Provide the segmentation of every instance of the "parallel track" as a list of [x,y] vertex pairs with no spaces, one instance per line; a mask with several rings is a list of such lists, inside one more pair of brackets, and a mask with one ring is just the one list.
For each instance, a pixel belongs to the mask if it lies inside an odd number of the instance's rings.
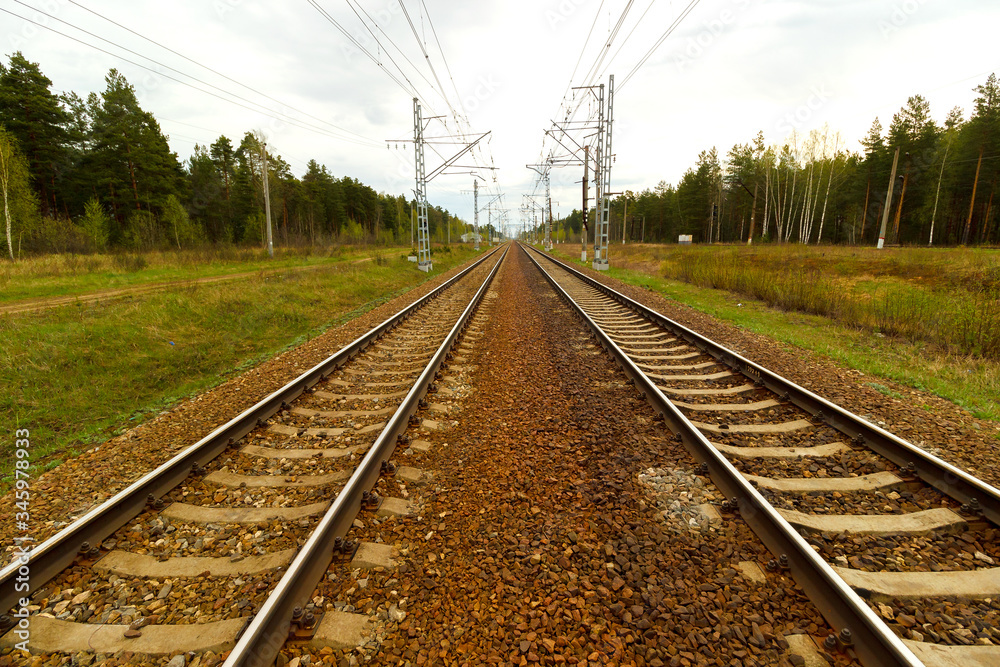
[[[984,544],[1000,519],[1000,491],[915,446],[625,296],[565,264],[531,248],[529,255],[551,284],[587,324],[677,436],[704,466],[728,499],[722,511],[738,511],[778,558],[768,565],[787,569],[840,634],[827,638],[827,648],[853,651],[865,665],[1000,665],[1000,646],[945,646],[954,641],[936,635],[926,620],[938,617],[931,608],[936,598],[995,598],[1000,591],[1000,568],[967,569],[968,563],[945,565],[950,572],[877,571],[871,559],[847,558],[842,551],[856,540],[929,534],[938,541],[949,533],[962,532]],[[850,505],[861,493],[934,507],[929,511],[909,513],[886,506],[887,514],[863,515]],[[899,600],[916,610],[915,629],[940,641],[903,641],[877,614],[898,619]],[[822,506],[830,496],[840,499],[839,513]],[[819,553],[837,553],[834,567]],[[810,513],[788,510],[800,502]],[[848,473],[852,465],[869,474]],[[792,476],[803,469],[808,471],[801,479]]]
[[[49,598],[32,600],[55,618],[32,617],[46,632],[32,632],[32,638],[98,630],[119,641],[129,622],[153,610],[168,623],[133,630],[150,634],[156,644],[194,636],[202,645],[172,647],[181,650],[232,649],[226,665],[270,665],[283,645],[296,607],[304,606],[334,555],[349,555],[357,547],[345,537],[360,510],[378,502],[374,489],[410,419],[414,416],[483,297],[507,252],[496,250],[188,448],[35,548],[29,562],[32,591],[16,591],[19,561],[0,571],[0,609],[12,609],[19,598],[43,589]],[[129,617],[115,609],[122,604],[105,604],[103,619],[87,613],[83,593],[55,605],[51,599],[80,579],[96,581],[95,599],[129,598]],[[202,600],[184,612],[175,609],[179,592],[159,583],[164,577],[187,589],[208,590],[229,581],[227,598]],[[169,551],[158,541],[135,544],[132,535],[144,535],[152,525],[152,537],[174,533],[170,541],[182,546]],[[169,633],[196,622],[199,634]],[[260,528],[253,540],[240,527],[254,524]],[[222,606],[219,621],[201,622]],[[153,581],[153,596],[145,592],[144,581]],[[287,547],[275,552],[275,542]]]

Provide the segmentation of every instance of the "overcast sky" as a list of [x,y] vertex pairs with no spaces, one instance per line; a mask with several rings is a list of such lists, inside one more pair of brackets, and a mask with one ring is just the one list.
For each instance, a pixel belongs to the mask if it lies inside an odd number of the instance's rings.
[[[439,137],[457,128],[436,81],[475,132],[493,132],[477,161],[498,167],[495,176],[516,221],[523,194],[535,189],[535,174],[524,167],[539,160],[555,145],[542,135],[561,111],[576,63],[581,62],[571,85],[615,79],[612,190],[642,190],[663,180],[676,184],[701,150],[716,146],[722,155],[762,130],[769,144],[782,143],[792,129],[804,133],[828,123],[852,152],[877,115],[885,128],[910,95],[924,94],[939,123],[954,105],[970,111],[974,88],[1000,67],[994,32],[1000,23],[1000,3],[995,0],[701,0],[634,75],[625,79],[689,4],[687,0],[634,0],[596,76],[587,76],[630,0],[403,0],[410,22],[396,0],[318,0],[320,6],[370,50],[381,67],[362,53],[307,1],[209,0],[182,3],[145,0],[0,0],[0,7],[147,66],[151,71],[0,12],[5,54],[20,50],[39,65],[58,91],[101,92],[108,69],[115,67],[134,85],[143,108],[153,112],[182,160],[188,159],[196,143],[209,144],[224,133],[237,145],[246,130],[260,130],[300,177],[310,158],[326,165],[335,176],[351,175],[381,191],[411,196],[413,184],[412,144],[385,145],[384,139],[413,137],[411,82],[424,102],[424,115],[449,115],[448,127],[432,122],[426,134]],[[472,175],[442,175],[430,183],[429,201],[472,220]],[[553,170],[553,199],[561,216],[580,206],[581,166]],[[175,77],[205,89],[170,67],[280,112],[278,117],[241,107],[170,80]],[[86,11],[86,7],[258,92],[251,92]],[[65,25],[69,23],[155,60],[158,65]],[[373,40],[351,7],[364,9],[382,46]],[[442,160],[428,151],[428,172]],[[295,117],[304,128],[281,119],[281,112]],[[401,65],[408,81],[396,70],[389,57]],[[434,72],[421,52],[425,43]]]

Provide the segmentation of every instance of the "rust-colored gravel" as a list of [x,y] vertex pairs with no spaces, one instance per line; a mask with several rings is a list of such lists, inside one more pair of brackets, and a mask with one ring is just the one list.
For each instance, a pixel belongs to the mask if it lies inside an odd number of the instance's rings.
[[[468,264],[450,271],[335,328],[167,411],[149,421],[86,452],[31,481],[31,536],[40,541],[50,536],[71,519],[81,515],[208,433],[338,350],[407,305],[429,292]],[[14,526],[14,494],[11,490],[0,499],[0,562],[7,564],[13,546],[10,537],[19,533]]]
[[[698,504],[722,499],[707,478],[694,474],[695,461],[671,436],[608,358],[520,252],[512,252],[491,289],[498,295],[481,320],[482,338],[462,346],[474,371],[473,392],[461,400],[455,425],[444,431],[412,433],[433,443],[430,452],[397,453],[397,462],[434,472],[433,481],[406,491],[420,506],[419,515],[366,523],[350,537],[393,544],[400,550],[400,566],[392,571],[349,570],[342,562],[333,564],[313,600],[319,608],[367,613],[378,623],[373,639],[361,649],[330,653],[287,648],[279,666],[297,658],[300,664],[470,665],[474,664],[703,665],[792,665],[784,636],[803,632],[822,637],[831,630],[792,580],[779,573],[766,573],[766,584],[754,584],[740,572],[740,562],[765,563],[771,556],[738,516],[715,526],[699,519]],[[837,655],[834,664],[849,664],[847,656]]]
[[[222,517],[189,523],[147,511],[118,530],[100,546],[106,550],[120,550],[164,561],[171,557],[189,555],[223,557],[237,563],[248,556],[264,556],[302,545],[318,521],[315,515],[292,521],[265,518],[273,510],[328,503],[336,495],[340,483],[300,487],[256,485],[259,470],[285,461],[243,451],[241,441],[206,466],[205,471],[192,474],[162,499],[169,503],[184,503],[195,507],[263,510],[259,519],[240,522]],[[284,569],[228,576],[178,574],[157,582],[140,576],[109,575],[94,571],[92,558],[84,555],[33,595],[34,610],[69,622],[94,624],[142,622],[159,625],[188,625],[254,616],[267,598]],[[305,449],[307,455],[326,437],[304,432],[311,426],[327,426],[355,437],[361,454],[371,443],[372,422],[384,422],[386,415],[371,416],[329,409],[318,424],[316,408],[336,408],[337,395],[327,390],[359,391],[373,383],[411,384],[415,377],[404,378],[395,365],[388,371],[369,362],[373,356],[384,356],[384,348],[407,349],[411,355],[424,347],[436,348],[495,263],[496,256],[479,267],[319,385],[320,391],[310,392],[260,425],[247,440],[280,445],[281,452]],[[91,656],[80,654],[71,659],[125,664],[174,665],[176,656],[157,657],[128,655],[127,643],[120,654]],[[48,653],[25,663],[21,655],[4,650],[0,664],[63,665],[69,656]],[[342,473],[341,481],[349,476],[359,457],[355,454],[333,458],[340,466],[325,466],[326,471]],[[215,481],[203,473],[236,471],[250,474],[239,485]],[[399,405],[399,397],[386,397],[389,414]],[[205,656],[205,665],[216,664],[214,657]],[[260,435],[275,434],[274,443]],[[352,437],[343,437],[343,442],[350,445]]]
[[968,411],[940,397],[881,378],[877,381],[905,398],[899,399],[884,395],[868,385],[869,377],[861,371],[846,368],[818,354],[783,343],[719,320],[654,291],[628,285],[607,275],[584,267],[584,273],[672,319],[861,416],[871,418],[884,428],[995,486],[1000,487],[1000,424],[973,417]]

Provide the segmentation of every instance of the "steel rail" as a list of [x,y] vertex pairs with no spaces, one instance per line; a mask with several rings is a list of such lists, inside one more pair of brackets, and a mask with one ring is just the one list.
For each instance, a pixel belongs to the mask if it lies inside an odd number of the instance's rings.
[[262,607],[244,631],[223,667],[267,667],[273,664],[288,635],[294,607],[306,605],[332,560],[335,540],[345,536],[362,507],[362,495],[373,487],[381,473],[383,464],[389,461],[399,439],[446,358],[488,289],[509,249],[509,244],[498,261],[376,440],[296,556]]
[[[766,500],[659,389],[655,384],[601,328],[536,259],[533,250],[528,256],[554,289],[593,331],[602,346],[613,356],[646,399],[663,417],[669,428],[699,462],[706,463],[712,480],[729,499],[738,499],[738,507],[742,517],[773,553],[787,557],[787,565],[793,577],[831,625],[839,630],[843,638],[850,638],[851,647],[865,666],[874,667],[898,666],[917,667],[924,665],[897,636],[878,618],[867,604]],[[549,259],[576,277],[586,277],[571,268],[545,255]],[[842,633],[847,628],[851,634]]]
[[856,446],[864,445],[904,469],[908,469],[926,483],[958,502],[978,508],[984,517],[996,525],[1000,525],[1000,490],[978,479],[936,456],[891,433],[725,347],[699,334],[588,276],[559,260],[547,258],[592,286],[656,324],[671,330],[692,345],[812,415],[815,421],[821,421],[851,438]]
[[[18,558],[0,570],[0,614],[4,614],[15,605],[20,598],[26,598],[70,565],[85,544],[94,547],[144,510],[150,497],[157,499],[169,492],[191,474],[192,470],[213,459],[283,407],[353,358],[492,256],[494,250],[312,368],[258,402],[119,492],[31,550],[26,563]],[[30,574],[30,589],[24,590],[24,576],[18,581],[19,569],[26,566]]]

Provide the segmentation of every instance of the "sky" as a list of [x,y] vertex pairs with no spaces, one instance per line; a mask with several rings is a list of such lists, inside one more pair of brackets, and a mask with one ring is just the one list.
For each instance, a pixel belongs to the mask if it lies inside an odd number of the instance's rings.
[[[567,152],[544,133],[575,108],[577,121],[596,111],[591,91],[570,88],[605,83],[614,75],[611,190],[615,192],[653,188],[661,181],[676,184],[702,151],[716,146],[723,157],[734,144],[750,142],[760,130],[771,146],[828,126],[845,150],[856,151],[876,116],[885,129],[910,95],[925,96],[938,123],[956,105],[970,112],[975,88],[1000,67],[994,32],[1000,21],[1000,3],[995,0],[397,0],[208,0],[168,3],[143,0],[0,0],[0,35],[6,56],[18,50],[41,67],[56,91],[102,92],[108,70],[116,67],[135,88],[141,106],[155,115],[181,161],[224,134],[238,144],[245,131],[259,131],[299,177],[313,158],[336,176],[352,176],[382,192],[413,196],[413,96],[419,97],[428,137],[459,143],[436,143],[426,151],[427,172],[432,172],[470,137],[489,132],[476,148],[428,184],[428,200],[472,222],[474,167],[479,167],[481,209],[501,191],[510,222],[519,224],[525,194],[545,192],[528,166]],[[550,172],[554,214],[564,216],[581,205],[582,166],[563,166]],[[496,214],[482,210],[480,222]]]

